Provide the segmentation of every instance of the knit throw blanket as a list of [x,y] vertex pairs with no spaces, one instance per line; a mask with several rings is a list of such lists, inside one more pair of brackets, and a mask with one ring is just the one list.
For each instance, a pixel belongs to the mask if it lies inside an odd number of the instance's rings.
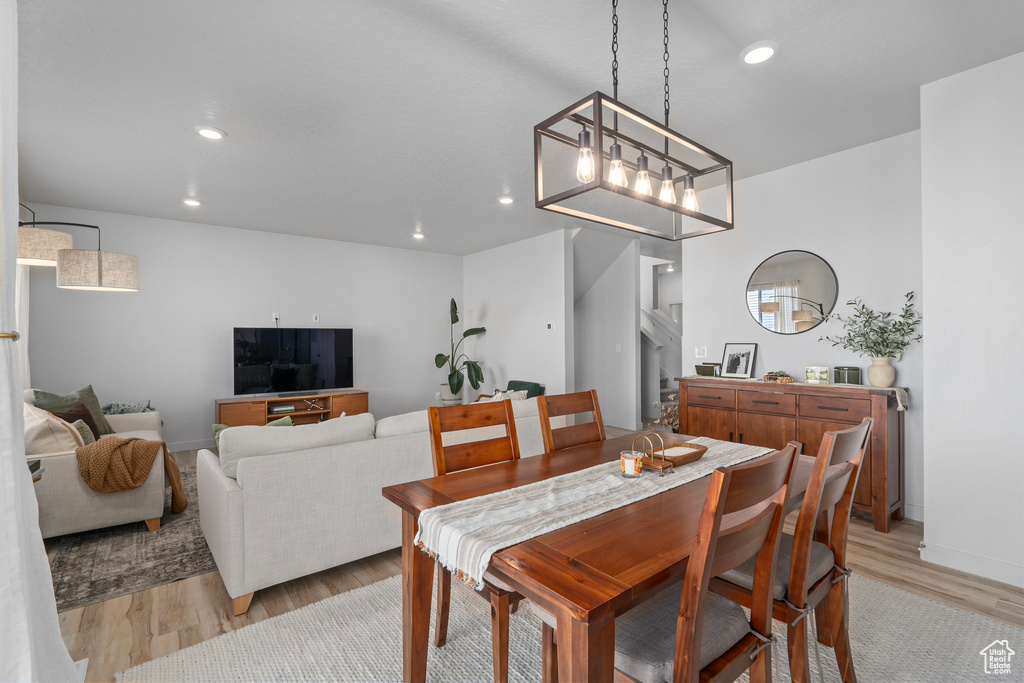
[[187,508],[188,502],[183,489],[180,472],[174,457],[168,450],[166,443],[133,438],[110,436],[99,439],[94,443],[75,449],[82,480],[94,491],[106,494],[136,489],[146,481],[158,453],[162,448],[164,455],[164,468],[172,489],[172,513],[180,513]]
[[719,467],[729,467],[768,453],[771,449],[728,442],[702,437],[690,442],[707,446],[708,450],[700,460],[680,467],[662,477],[646,471],[638,480],[621,477],[619,461],[611,462],[523,486],[424,510],[418,517],[419,528],[413,543],[452,572],[455,577],[478,590],[483,588],[483,578],[493,554],[505,548],[663,492],[707,475]]

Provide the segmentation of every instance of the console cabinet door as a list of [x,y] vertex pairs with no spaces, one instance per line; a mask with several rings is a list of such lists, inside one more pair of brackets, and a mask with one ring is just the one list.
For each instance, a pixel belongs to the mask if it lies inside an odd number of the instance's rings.
[[[816,457],[825,431],[836,431],[849,429],[857,425],[846,423],[822,421],[801,418],[799,425],[798,441],[803,444],[803,453],[809,456]],[[862,460],[862,464],[856,491],[854,497],[854,503],[870,506],[872,502],[871,491],[871,447],[869,443]]]
[[331,409],[330,418],[338,418],[343,412],[347,415],[354,415],[368,412],[368,393],[355,393],[353,394],[335,395],[331,397]]
[[795,440],[797,432],[795,417],[744,412],[737,412],[737,442],[775,449],[781,449],[790,441]]
[[691,405],[687,407],[687,433],[691,436],[703,436],[725,441],[733,441],[736,430],[736,411],[711,408],[697,407]]
[[251,425],[262,426],[266,424],[266,401],[255,401],[253,402],[228,403],[218,404],[218,422],[232,427],[237,426]]

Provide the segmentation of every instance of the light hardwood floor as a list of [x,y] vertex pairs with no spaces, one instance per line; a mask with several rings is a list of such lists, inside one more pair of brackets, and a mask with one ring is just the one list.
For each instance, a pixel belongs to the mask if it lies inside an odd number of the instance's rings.
[[[87,681],[111,681],[116,672],[262,620],[401,573],[401,553],[397,549],[257,592],[248,613],[240,617],[230,616],[230,600],[216,571],[60,614],[62,635],[74,659],[89,658]],[[868,519],[857,517],[852,524],[849,547],[850,565],[854,572],[908,591],[1024,629],[1024,590],[923,562],[917,550],[923,536],[923,525],[909,520],[894,523],[890,534],[876,533]],[[795,515],[787,521],[792,525]]]

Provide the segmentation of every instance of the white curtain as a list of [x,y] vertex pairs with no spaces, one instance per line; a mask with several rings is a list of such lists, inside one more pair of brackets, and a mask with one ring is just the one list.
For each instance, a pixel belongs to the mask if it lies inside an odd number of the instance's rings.
[[31,380],[29,360],[29,315],[30,273],[29,266],[19,265],[17,269],[15,294],[16,328],[21,336],[16,344],[19,360],[22,389],[31,389]]
[[[17,345],[9,339],[0,339],[0,681],[79,681],[76,669],[61,638],[49,566],[38,525],[38,508],[24,451],[23,396]],[[17,6],[15,0],[0,0],[0,331],[9,332],[16,327],[15,300],[18,202],[17,102]]]
[[779,302],[780,310],[775,328],[775,332],[790,333],[795,332],[795,323],[792,316],[793,310],[799,310],[799,302],[796,298],[798,295],[799,283],[798,279],[788,281],[778,281],[774,282],[775,301]]

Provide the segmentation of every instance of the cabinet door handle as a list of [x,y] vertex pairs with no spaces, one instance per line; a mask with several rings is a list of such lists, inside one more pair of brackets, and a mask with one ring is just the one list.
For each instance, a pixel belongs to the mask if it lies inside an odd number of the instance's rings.
[[719,396],[703,395],[699,395],[699,398],[720,400],[723,397]]
[[778,401],[776,401],[754,400],[751,401],[754,403],[759,404],[763,404],[778,405]]
[[821,410],[826,410],[840,412],[848,412],[850,409],[837,407],[821,406],[820,405],[816,407]]
[[743,442],[743,434],[741,433],[740,432],[738,442],[742,444]]
[[729,439],[727,439],[731,442],[733,439],[733,432],[729,432]]

